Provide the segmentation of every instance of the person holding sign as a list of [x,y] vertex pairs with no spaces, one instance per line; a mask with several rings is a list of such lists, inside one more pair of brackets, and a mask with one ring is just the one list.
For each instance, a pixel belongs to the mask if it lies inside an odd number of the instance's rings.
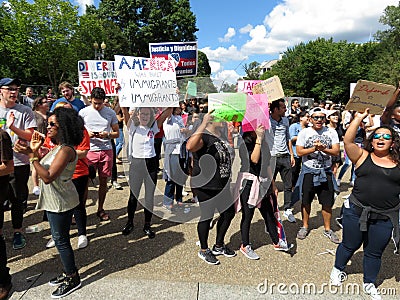
[[240,172],[236,183],[234,196],[236,211],[242,211],[242,218],[240,226],[242,243],[241,242],[240,250],[247,258],[255,260],[260,258],[253,250],[249,241],[250,227],[256,206],[258,208],[265,222],[266,227],[274,245],[274,250],[285,251],[289,251],[293,245],[287,245],[282,225],[274,214],[279,214],[277,199],[278,190],[272,177],[272,170],[270,165],[271,157],[268,145],[264,139],[265,131],[264,126],[259,125],[255,131],[248,131],[243,134],[243,142],[240,146],[239,151],[241,162]]
[[[212,109],[209,113],[205,114],[201,123],[195,132],[189,139],[186,146],[187,150],[193,153],[193,167],[191,184],[198,198],[201,214],[197,228],[201,249],[197,255],[208,264],[219,264],[219,260],[214,256],[221,255],[229,257],[233,257],[237,254],[224,244],[224,240],[226,233],[235,214],[234,204],[230,190],[230,185],[232,170],[232,160],[228,143],[222,140],[225,127],[223,122],[213,122]],[[217,222],[217,229],[216,242],[211,251],[208,247],[208,239],[210,227],[210,222],[213,218],[216,208],[221,216]]]
[[400,184],[400,146],[399,137],[395,130],[388,126],[381,126],[374,130],[367,140],[365,148],[361,148],[354,142],[356,135],[357,129],[369,112],[368,108],[362,113],[358,113],[348,128],[344,138],[345,150],[351,161],[355,164],[356,174],[355,184],[348,202],[344,204],[343,215],[343,242],[337,247],[335,263],[330,276],[331,284],[339,286],[346,277],[343,271],[353,254],[363,245],[363,290],[374,299],[381,299],[375,284],[381,265],[382,255],[391,238],[395,241],[395,254],[398,254],[400,236],[399,232]]
[[130,193],[127,208],[128,216],[128,220],[122,231],[123,236],[131,233],[134,227],[133,223],[134,215],[136,210],[141,187],[144,183],[145,189],[144,211],[145,219],[145,223],[142,231],[150,238],[154,238],[155,234],[150,228],[154,203],[154,195],[157,178],[158,160],[154,145],[154,138],[167,118],[172,112],[172,108],[168,108],[163,111],[155,121],[154,109],[150,107],[141,107],[137,109],[137,114],[131,118],[127,107],[122,107],[124,119],[127,124],[129,135],[129,141],[127,151],[127,157],[130,163],[129,168],[129,177]]

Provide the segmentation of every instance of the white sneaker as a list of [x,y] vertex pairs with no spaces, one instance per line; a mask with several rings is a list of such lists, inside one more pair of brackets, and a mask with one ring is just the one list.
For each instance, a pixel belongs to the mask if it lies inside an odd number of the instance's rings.
[[87,247],[88,243],[88,240],[86,236],[84,235],[80,235],[78,238],[78,249],[82,249],[86,247]]
[[51,238],[50,238],[46,245],[46,248],[50,248],[55,247],[55,243],[53,239]]
[[350,186],[353,187],[354,187],[354,181],[350,181]]
[[374,283],[364,283],[363,286],[363,290],[366,294],[370,295],[370,298],[374,300],[380,300],[382,299],[378,290],[375,286]]
[[185,191],[182,191],[182,196],[186,196],[190,194],[189,193]]
[[39,196],[40,194],[40,187],[38,186],[34,186],[32,190],[32,192],[35,196]]
[[337,185],[339,188],[341,184],[341,179],[336,179]]
[[294,223],[296,223],[296,220],[293,214],[291,209],[287,209],[285,210],[283,215],[287,218],[289,222]]
[[347,274],[334,267],[333,268],[330,275],[330,285],[337,286],[341,286],[343,282],[347,279]]

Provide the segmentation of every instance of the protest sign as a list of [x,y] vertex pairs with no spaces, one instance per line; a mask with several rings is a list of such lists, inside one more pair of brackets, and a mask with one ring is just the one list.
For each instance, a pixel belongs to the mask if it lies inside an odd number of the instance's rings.
[[280,99],[284,97],[284,94],[282,86],[280,80],[278,76],[274,76],[272,77],[267,79],[258,84],[253,87],[253,94],[261,94],[265,93],[267,96],[268,100],[270,103],[273,101]]
[[187,94],[193,96],[197,97],[197,84],[195,82],[189,81],[188,80],[187,89]]
[[115,85],[117,81],[117,76],[115,70],[115,66],[113,61],[95,60],[82,60],[78,62],[78,66],[79,84],[83,89],[79,92],[83,95],[90,96],[91,92],[94,87],[100,87],[104,89],[107,96],[115,96],[117,93],[115,89]]
[[154,58],[158,57],[168,59],[173,59],[177,62],[176,71],[176,77],[197,76],[197,60],[198,55],[197,50],[197,42],[166,42],[164,43],[149,43],[149,47],[150,57]]
[[269,118],[269,111],[268,102],[266,94],[257,94],[251,95],[247,94],[246,111],[244,118],[242,122],[242,131],[244,132],[251,131],[255,131],[258,125],[263,125],[265,129],[269,129],[270,125]]
[[351,97],[347,104],[345,108],[347,110],[355,110],[361,112],[365,111],[366,108],[370,108],[369,113],[378,115],[382,114],[386,106],[396,89],[396,87],[389,85],[363,80],[358,80]]
[[238,80],[237,83],[237,91],[240,92],[246,93],[249,95],[253,95],[253,91],[252,90],[254,86],[263,81],[261,80]]
[[213,93],[208,95],[208,105],[209,111],[215,110],[212,114],[216,119],[216,121],[225,120],[225,121],[242,122],[246,109],[246,94],[242,93]]
[[175,62],[171,60],[166,60],[163,58],[148,58],[125,56],[115,55],[115,67],[118,78],[118,82],[121,86],[119,93],[120,107],[179,107],[179,97],[177,93],[177,86],[175,68]]

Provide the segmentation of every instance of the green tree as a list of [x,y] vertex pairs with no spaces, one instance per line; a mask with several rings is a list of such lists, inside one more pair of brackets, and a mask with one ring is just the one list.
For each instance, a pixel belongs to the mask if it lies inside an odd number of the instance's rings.
[[243,68],[246,73],[246,77],[245,75],[244,78],[246,80],[258,80],[260,77],[260,63],[254,61],[248,64],[244,64]]
[[123,53],[129,55],[149,57],[149,49],[148,44],[154,42],[164,42],[191,41],[195,40],[195,32],[198,30],[195,25],[196,19],[190,8],[189,0],[101,0],[98,11],[100,16],[112,20],[122,31],[128,42],[128,49]]

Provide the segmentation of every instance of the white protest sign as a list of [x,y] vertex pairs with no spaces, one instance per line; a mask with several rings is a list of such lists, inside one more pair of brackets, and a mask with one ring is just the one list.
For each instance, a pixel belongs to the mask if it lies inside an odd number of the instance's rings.
[[363,80],[359,80],[356,85],[352,94],[352,95],[345,108],[347,110],[355,110],[361,112],[365,111],[366,108],[370,108],[369,113],[378,115],[382,114],[386,106],[396,89],[394,86],[385,84],[378,83],[370,81]]
[[172,60],[167,60],[163,58],[148,58],[125,56],[115,55],[115,66],[119,84],[122,86],[119,92],[120,107],[179,107],[179,96],[177,93],[177,85],[175,69],[175,62]]
[[83,89],[79,92],[83,95],[89,96],[91,92],[94,87],[100,87],[104,89],[107,96],[115,96],[117,93],[115,87],[117,80],[117,75],[115,71],[114,63],[113,61],[93,60],[82,60],[78,62],[78,66],[79,84]]
[[284,94],[282,86],[280,80],[278,76],[274,76],[272,77],[267,79],[258,84],[253,87],[253,93],[256,94],[261,94],[265,93],[267,96],[268,100],[270,103],[273,101],[280,99],[284,97]]
[[263,81],[261,80],[238,80],[237,83],[237,91],[246,93],[249,95],[253,95],[253,91],[252,90],[254,86]]

